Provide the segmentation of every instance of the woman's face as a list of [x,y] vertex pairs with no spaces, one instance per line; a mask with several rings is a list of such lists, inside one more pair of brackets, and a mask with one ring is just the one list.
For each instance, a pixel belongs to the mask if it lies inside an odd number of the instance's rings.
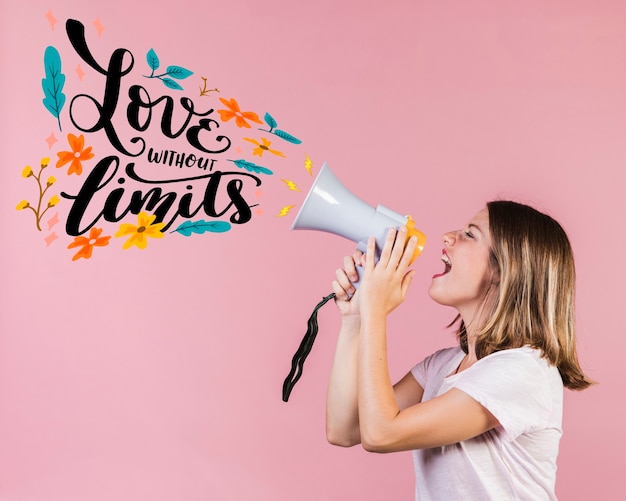
[[443,234],[443,246],[442,257],[445,267],[443,272],[434,276],[429,291],[430,296],[438,303],[456,308],[467,325],[471,322],[483,301],[485,294],[492,279],[489,266],[491,244],[488,211],[486,207],[471,219],[465,228]]

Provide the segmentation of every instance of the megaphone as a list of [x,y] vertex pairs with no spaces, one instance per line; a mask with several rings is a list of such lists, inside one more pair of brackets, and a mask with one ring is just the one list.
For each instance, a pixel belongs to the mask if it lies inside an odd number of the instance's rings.
[[[378,258],[386,240],[387,231],[392,227],[399,228],[406,227],[407,239],[413,236],[417,236],[417,244],[411,262],[422,252],[426,239],[425,235],[415,228],[415,223],[411,217],[402,215],[380,204],[375,209],[353,194],[340,182],[326,163],[324,163],[291,226],[290,230],[315,230],[335,234],[356,242],[357,248],[363,252],[367,251],[367,242],[372,235],[376,238],[376,258]],[[301,376],[304,363],[311,349],[318,331],[317,310],[336,296],[332,293],[321,300],[314,309],[307,323],[307,331],[292,359],[291,369],[283,384],[283,401],[287,402],[294,386]],[[360,281],[364,269],[360,266],[356,266]],[[358,287],[359,280],[353,286]]]
[[[417,236],[417,245],[411,260],[412,263],[421,253],[424,247],[426,239],[425,235],[415,228],[415,224],[411,216],[402,215],[382,205],[375,208],[368,204],[348,190],[338,179],[328,165],[324,163],[295,218],[290,229],[295,230],[315,230],[335,234],[353,241],[357,243],[357,249],[364,253],[367,248],[367,242],[370,236],[374,236],[376,240],[376,255],[378,256],[384,244],[388,230],[392,227],[398,228],[405,226],[407,230],[407,239],[413,236]],[[362,269],[357,267],[360,276]]]

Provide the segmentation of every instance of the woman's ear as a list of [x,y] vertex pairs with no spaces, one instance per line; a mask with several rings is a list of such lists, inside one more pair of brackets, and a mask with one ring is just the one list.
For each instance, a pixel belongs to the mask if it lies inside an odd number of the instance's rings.
[[492,250],[491,254],[489,266],[490,272],[490,281],[489,279],[490,284],[497,285],[499,286],[500,282],[500,273],[499,268],[498,261],[495,255]]
[[499,287],[500,283],[500,274],[496,271],[492,273],[491,280],[491,284]]

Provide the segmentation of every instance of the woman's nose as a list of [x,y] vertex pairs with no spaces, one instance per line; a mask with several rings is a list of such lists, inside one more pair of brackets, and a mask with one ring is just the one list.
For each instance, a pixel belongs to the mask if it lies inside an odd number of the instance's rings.
[[442,239],[444,244],[448,245],[449,246],[454,244],[456,240],[456,232],[452,231],[444,234]]

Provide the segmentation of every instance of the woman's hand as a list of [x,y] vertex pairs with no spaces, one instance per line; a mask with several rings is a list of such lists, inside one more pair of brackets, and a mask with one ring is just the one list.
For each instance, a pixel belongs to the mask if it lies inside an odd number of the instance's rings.
[[356,268],[357,265],[363,266],[365,257],[361,252],[357,251],[351,256],[344,257],[344,267],[336,270],[336,279],[332,283],[333,292],[336,296],[335,301],[342,316],[355,316],[359,314],[358,294],[353,284],[357,282],[359,278]]
[[416,271],[408,269],[417,241],[416,237],[411,237],[406,244],[406,230],[403,226],[399,231],[393,228],[388,231],[386,240],[379,260],[375,263],[375,254],[376,242],[374,237],[369,238],[365,261],[362,282],[359,288],[361,312],[370,312],[375,311],[387,315],[403,302]]

